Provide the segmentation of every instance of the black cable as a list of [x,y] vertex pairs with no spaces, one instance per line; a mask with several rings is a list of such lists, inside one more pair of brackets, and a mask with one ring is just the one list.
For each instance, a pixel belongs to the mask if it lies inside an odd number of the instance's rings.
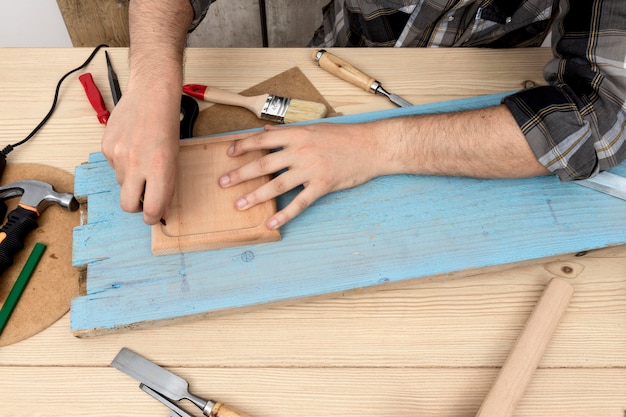
[[30,134],[20,141],[14,144],[7,145],[5,148],[0,151],[0,158],[6,159],[6,156],[16,147],[26,142],[30,139],[42,128],[52,115],[56,107],[61,85],[68,76],[86,67],[93,59],[98,51],[103,47],[107,47],[109,45],[99,44],[92,52],[83,64],[65,74],[59,81],[56,87],[54,98],[50,110],[38,125],[32,130]]

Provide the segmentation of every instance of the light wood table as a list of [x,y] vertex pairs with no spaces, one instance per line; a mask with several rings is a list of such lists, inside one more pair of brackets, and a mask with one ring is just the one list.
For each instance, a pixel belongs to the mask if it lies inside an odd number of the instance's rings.
[[[331,415],[336,416],[474,416],[547,282],[556,275],[570,279],[577,291],[515,415],[522,416],[623,416],[626,408],[626,247],[616,247],[518,265],[510,265],[461,277],[438,277],[321,300],[312,300],[176,325],[77,340],[69,332],[69,313],[51,327],[30,339],[0,349],[0,416],[166,416],[168,410],[140,390],[132,379],[108,366],[121,347],[127,346],[188,379],[195,394],[222,401],[254,417]],[[417,104],[519,89],[527,79],[542,83],[542,65],[551,57],[548,49],[528,49],[512,51],[421,49],[335,50],[345,59],[378,78],[386,88]],[[346,114],[392,108],[385,98],[369,95],[319,69],[311,60],[309,49],[189,49],[186,58],[186,81],[195,82],[199,77],[227,90],[240,91],[297,65],[336,109]],[[3,145],[23,139],[48,111],[58,78],[84,61],[91,49],[0,49],[0,141]],[[99,151],[103,126],[99,125],[77,78],[79,73],[70,76],[62,86],[58,108],[48,123],[32,141],[10,153],[10,163],[33,162],[49,164],[71,172],[77,164],[85,162],[89,153]],[[112,108],[102,52],[85,71],[90,71],[103,92],[108,108]],[[123,87],[127,79],[127,49],[109,50]]]

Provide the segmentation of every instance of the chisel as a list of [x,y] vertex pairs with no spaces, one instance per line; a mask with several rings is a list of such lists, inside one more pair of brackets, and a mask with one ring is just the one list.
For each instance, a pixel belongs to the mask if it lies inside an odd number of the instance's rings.
[[323,49],[313,52],[313,58],[318,64],[322,68],[334,75],[370,93],[384,95],[393,103],[400,107],[405,107],[412,106],[412,104],[398,95],[390,93],[383,88],[380,82],[355,67]]
[[193,394],[189,390],[189,385],[187,381],[143,357],[132,351],[126,348],[122,348],[110,365],[116,368],[137,380],[161,396],[173,401],[188,400],[201,409],[204,415],[212,417],[246,417],[245,415],[227,406],[222,403],[204,399]]

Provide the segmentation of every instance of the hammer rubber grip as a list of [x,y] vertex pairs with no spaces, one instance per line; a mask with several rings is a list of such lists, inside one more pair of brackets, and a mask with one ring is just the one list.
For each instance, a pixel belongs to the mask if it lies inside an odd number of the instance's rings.
[[19,206],[9,213],[7,222],[0,230],[0,273],[2,273],[13,264],[13,256],[23,248],[25,239],[29,232],[37,228],[38,212]]

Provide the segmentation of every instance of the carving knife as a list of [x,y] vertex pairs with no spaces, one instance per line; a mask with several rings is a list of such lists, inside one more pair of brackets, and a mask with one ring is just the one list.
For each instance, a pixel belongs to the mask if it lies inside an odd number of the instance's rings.
[[604,193],[621,199],[626,200],[626,178],[606,171],[603,171],[592,177],[586,179],[575,181],[575,183]]
[[338,57],[322,49],[313,52],[313,58],[318,64],[322,68],[334,75],[362,89],[367,92],[374,94],[379,94],[387,97],[393,103],[400,107],[405,107],[412,106],[412,104],[398,95],[390,93],[384,89],[380,82]]
[[222,403],[204,399],[193,394],[189,390],[189,385],[187,381],[132,351],[126,348],[122,348],[110,365],[130,376],[157,393],[166,398],[173,401],[188,400],[201,409],[204,415],[212,417],[246,417],[245,415],[227,406]]

